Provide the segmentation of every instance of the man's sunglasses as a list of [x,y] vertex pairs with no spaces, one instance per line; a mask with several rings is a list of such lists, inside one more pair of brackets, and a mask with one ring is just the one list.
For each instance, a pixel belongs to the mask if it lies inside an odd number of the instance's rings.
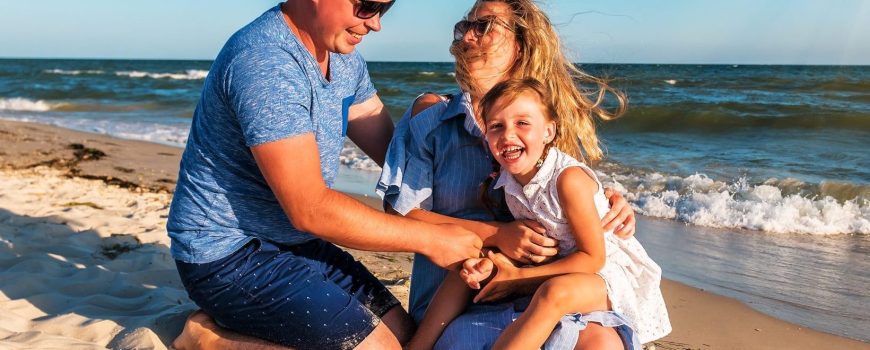
[[370,19],[376,15],[380,14],[381,18],[386,13],[395,2],[395,0],[384,2],[375,1],[369,0],[359,0],[355,7],[354,15],[361,19]]
[[496,16],[485,16],[473,21],[471,21],[464,19],[456,23],[454,27],[454,40],[463,40],[465,35],[469,30],[473,31],[474,35],[478,38],[485,36],[492,29],[494,24],[500,25],[513,32],[513,28]]

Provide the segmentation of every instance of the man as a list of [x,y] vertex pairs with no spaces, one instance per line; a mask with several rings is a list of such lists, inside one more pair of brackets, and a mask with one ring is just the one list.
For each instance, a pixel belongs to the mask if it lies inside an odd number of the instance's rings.
[[[354,49],[370,31],[380,31],[380,19],[395,1],[379,0],[293,0],[269,10],[230,38],[214,61],[194,115],[167,226],[172,242],[171,249],[188,294],[205,313],[195,313],[174,345],[178,348],[249,348],[278,345],[300,349],[398,349],[410,336],[414,325],[397,300],[363,266],[334,244],[364,250],[413,252],[423,254],[444,268],[478,255],[482,242],[474,233],[452,225],[433,225],[376,211],[331,188],[338,166],[338,158],[345,134],[381,165],[392,131],[392,123],[369,78],[364,60]],[[207,333],[191,334],[211,319],[245,337],[210,337]]]

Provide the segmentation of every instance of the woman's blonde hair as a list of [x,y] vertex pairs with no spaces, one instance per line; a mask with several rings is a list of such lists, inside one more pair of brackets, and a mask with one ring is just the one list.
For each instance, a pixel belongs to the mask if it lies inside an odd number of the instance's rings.
[[[627,101],[624,94],[609,85],[606,81],[583,72],[570,62],[563,52],[559,37],[546,14],[532,0],[478,0],[472,8],[472,13],[484,2],[503,2],[511,8],[513,14],[512,23],[518,47],[518,54],[515,62],[506,74],[505,80],[530,78],[543,83],[549,92],[549,103],[554,109],[559,137],[555,141],[554,146],[579,160],[589,163],[594,163],[602,159],[603,155],[595,129],[596,118],[605,121],[619,117],[624,113]],[[465,72],[467,62],[462,62],[457,54],[457,67],[456,78],[461,87],[473,87],[472,78]],[[615,97],[616,103],[612,111],[605,107],[604,102],[607,95]]]

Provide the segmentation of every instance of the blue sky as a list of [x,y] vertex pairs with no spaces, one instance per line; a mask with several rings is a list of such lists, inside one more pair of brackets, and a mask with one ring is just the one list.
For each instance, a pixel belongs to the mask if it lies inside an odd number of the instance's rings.
[[[870,0],[756,0],[667,1],[545,0],[540,2],[558,26],[564,45],[576,61],[596,63],[715,63],[803,64],[870,64]],[[56,1],[0,0],[0,57],[128,58],[212,59],[230,34],[278,2],[259,0],[167,0],[133,1],[106,0]],[[448,51],[452,26],[472,4],[472,0],[399,0],[383,21],[382,32],[368,36],[359,48],[367,59],[373,61],[451,61]]]

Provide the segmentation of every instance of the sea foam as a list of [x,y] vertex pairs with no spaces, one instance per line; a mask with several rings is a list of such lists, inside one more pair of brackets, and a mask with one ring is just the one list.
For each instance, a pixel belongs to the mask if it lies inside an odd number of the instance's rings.
[[100,74],[104,74],[105,72],[101,70],[70,70],[54,69],[49,70],[45,70],[44,73],[50,74],[69,75],[94,74],[95,75]]
[[346,141],[339,158],[340,163],[352,169],[374,172],[378,172],[381,171],[381,167],[370,158],[351,142]]
[[731,183],[712,179],[702,173],[684,177],[654,173],[643,174],[599,174],[606,185],[622,193],[639,214],[675,220],[702,226],[725,228],[738,228],[783,233],[801,233],[822,235],[837,234],[870,234],[870,204],[866,197],[860,196],[847,200],[838,200],[828,195],[800,193],[789,193],[795,191],[768,184],[777,181],[768,181],[758,184],[751,184],[744,177]]
[[59,104],[54,104],[41,100],[33,100],[17,97],[14,98],[0,98],[0,110],[15,111],[32,111],[39,112],[48,111]]
[[120,76],[124,76],[132,78],[142,78],[163,79],[186,80],[197,80],[206,78],[208,74],[208,70],[187,70],[183,73],[158,73],[139,71],[119,71],[115,72],[115,75]]

